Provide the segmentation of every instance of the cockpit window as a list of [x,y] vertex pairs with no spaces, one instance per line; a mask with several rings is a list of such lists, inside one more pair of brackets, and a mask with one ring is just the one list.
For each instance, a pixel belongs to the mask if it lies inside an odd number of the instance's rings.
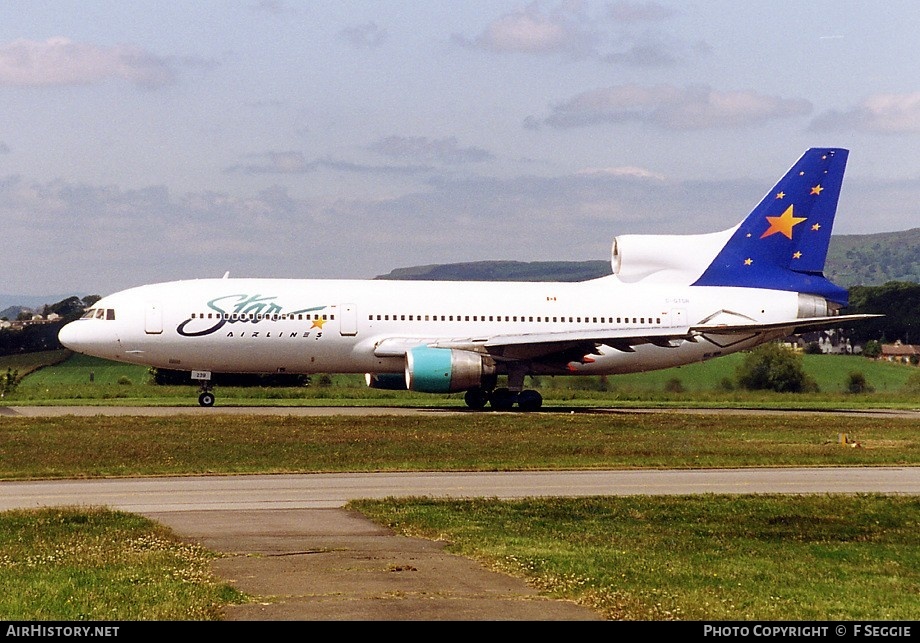
[[115,320],[115,309],[90,308],[83,313],[81,319],[96,319]]

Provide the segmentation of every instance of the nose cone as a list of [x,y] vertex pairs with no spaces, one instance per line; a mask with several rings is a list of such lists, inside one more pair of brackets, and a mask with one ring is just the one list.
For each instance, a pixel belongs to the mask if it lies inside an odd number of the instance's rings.
[[118,356],[119,340],[116,331],[112,323],[103,320],[81,319],[65,325],[59,332],[58,338],[61,344],[67,348],[76,352],[110,359],[114,359]]
[[61,328],[58,335],[58,339],[61,344],[67,348],[80,353],[80,334],[77,326],[80,324],[76,321],[67,324]]

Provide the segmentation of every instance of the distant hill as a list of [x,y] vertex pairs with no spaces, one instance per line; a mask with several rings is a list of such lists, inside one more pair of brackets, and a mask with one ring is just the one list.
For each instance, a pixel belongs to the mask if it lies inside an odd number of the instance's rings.
[[32,309],[19,306],[10,306],[0,311],[0,319],[16,320],[22,312],[32,312]]
[[859,285],[881,285],[890,281],[903,281],[920,283],[920,227],[905,231],[862,235],[848,235],[832,236],[825,275],[833,281],[845,287]]
[[451,280],[506,281],[540,281],[545,280],[574,282],[599,277],[611,273],[610,261],[555,262],[483,261],[478,262],[428,265],[397,269],[375,279],[406,280],[429,280],[446,281]]
[[[834,235],[831,240],[825,274],[832,281],[844,287],[881,285],[890,281],[903,281],[920,283],[920,227],[906,231],[863,235]],[[375,279],[400,280],[420,280],[545,281],[580,281],[612,274],[609,259],[577,262],[552,262],[486,261],[418,266],[397,269]]]
[[10,307],[20,307],[32,310],[39,308],[44,305],[49,305],[60,301],[72,295],[49,295],[45,296],[5,294],[0,293],[0,309],[6,309]]

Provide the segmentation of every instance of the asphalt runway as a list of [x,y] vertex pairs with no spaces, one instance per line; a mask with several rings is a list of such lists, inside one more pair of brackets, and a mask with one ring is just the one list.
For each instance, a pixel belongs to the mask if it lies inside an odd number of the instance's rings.
[[[102,506],[143,514],[172,528],[176,535],[225,554],[214,562],[214,573],[260,600],[226,610],[226,620],[475,621],[576,621],[600,619],[594,611],[573,603],[547,599],[522,581],[489,571],[473,561],[448,554],[444,543],[401,537],[343,507],[351,499],[416,496],[513,498],[539,496],[648,495],[717,493],[744,494],[882,493],[920,495],[920,467],[716,469],[712,470],[488,472],[435,473],[431,472],[287,475],[196,476],[121,479],[0,481],[0,510],[62,506]],[[220,413],[278,415],[470,413],[462,409],[293,407],[0,407],[0,415],[27,417],[48,416],[210,414]],[[564,409],[565,413],[636,413],[635,409]],[[917,418],[920,412],[879,410],[856,413]],[[675,412],[750,414],[760,411],[669,410]]]

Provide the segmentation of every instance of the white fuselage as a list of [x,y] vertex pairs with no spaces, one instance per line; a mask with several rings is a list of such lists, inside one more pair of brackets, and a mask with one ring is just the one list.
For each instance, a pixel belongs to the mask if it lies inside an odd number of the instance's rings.
[[[76,350],[109,359],[177,370],[252,373],[402,373],[406,365],[404,349],[441,341],[483,341],[493,337],[576,333],[586,331],[686,329],[697,323],[733,323],[742,319],[765,323],[793,319],[799,315],[798,293],[777,290],[621,283],[615,276],[584,282],[454,282],[357,280],[208,279],[173,282],[137,287],[103,298],[93,307],[94,313],[63,328],[60,341]],[[614,374],[658,369],[698,361],[744,349],[771,338],[762,333],[748,337],[704,335],[663,346],[642,343],[629,352],[601,344],[589,360],[559,365],[533,360],[528,372],[564,374]]]

